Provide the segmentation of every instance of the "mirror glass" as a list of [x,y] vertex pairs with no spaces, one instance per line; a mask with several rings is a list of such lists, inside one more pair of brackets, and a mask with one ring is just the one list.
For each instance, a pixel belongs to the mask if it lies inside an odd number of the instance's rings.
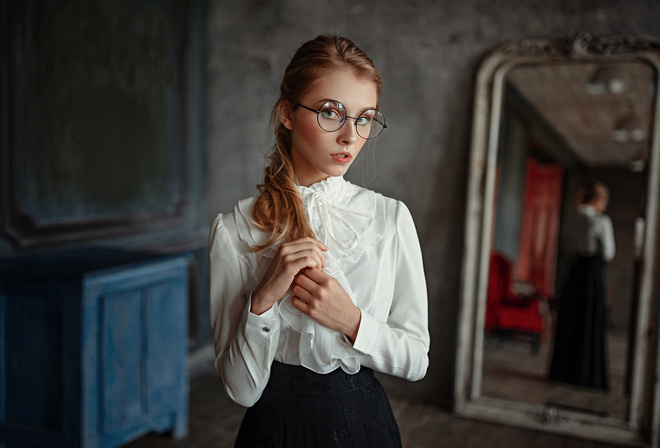
[[[658,304],[654,293],[660,273],[657,261],[660,177],[660,138],[658,84],[660,65],[660,42],[647,37],[618,37],[596,38],[583,32],[553,40],[529,40],[502,45],[486,55],[477,73],[467,197],[461,295],[455,379],[455,411],[459,415],[612,443],[639,445],[659,442],[660,420],[652,413],[660,407],[660,386],[651,378],[657,378]],[[580,293],[577,300],[564,293],[569,277],[576,282],[573,268],[575,259],[586,259],[599,269],[587,271],[590,279],[598,272],[602,281],[587,284],[604,286],[599,293]],[[585,222],[584,213],[598,214],[601,235],[606,227],[601,211],[611,223],[611,235],[588,247],[578,243],[576,221]],[[550,364],[564,366],[571,362],[552,362],[556,346],[582,366],[579,380],[558,380]],[[576,199],[588,179],[598,179],[606,188],[608,201],[581,203],[581,211]],[[614,258],[591,255],[608,253],[612,240],[616,249]],[[571,316],[573,332],[566,333],[566,316]]]
[[[497,155],[497,170],[493,219],[492,256],[489,273],[484,349],[482,395],[535,403],[607,417],[624,419],[629,405],[630,357],[634,335],[632,318],[639,276],[640,230],[643,217],[652,106],[655,102],[654,71],[648,64],[637,62],[568,62],[525,64],[506,72]],[[586,179],[597,179],[608,187],[610,200],[605,212],[613,222],[616,256],[605,267],[604,328],[593,330],[604,334],[606,383],[594,387],[554,381],[548,378],[553,352],[560,299],[575,251],[570,244],[571,223],[577,214],[575,196]],[[583,361],[598,356],[596,347],[584,347],[576,334],[572,349]],[[588,322],[574,322],[580,332],[590,331]],[[596,311],[589,307],[590,319]]]

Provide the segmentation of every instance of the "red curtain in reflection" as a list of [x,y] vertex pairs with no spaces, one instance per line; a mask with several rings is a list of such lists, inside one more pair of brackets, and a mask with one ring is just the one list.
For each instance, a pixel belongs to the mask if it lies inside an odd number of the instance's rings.
[[516,265],[515,278],[520,281],[528,282],[534,285],[538,293],[550,297],[554,296],[556,267],[557,245],[561,205],[561,199],[564,167],[559,164],[542,164],[531,158],[527,162],[527,170],[524,203],[522,214],[521,229],[518,261]]

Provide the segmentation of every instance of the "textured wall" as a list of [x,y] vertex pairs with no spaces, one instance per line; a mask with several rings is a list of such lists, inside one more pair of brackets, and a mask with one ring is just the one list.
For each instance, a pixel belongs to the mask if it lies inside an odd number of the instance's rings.
[[229,210],[240,198],[253,195],[262,175],[263,157],[269,146],[268,122],[270,110],[276,98],[278,82],[290,57],[301,43],[322,33],[340,33],[352,39],[371,56],[384,78],[381,106],[389,126],[374,150],[360,157],[347,178],[407,203],[415,219],[423,248],[429,293],[432,343],[430,368],[426,379],[411,385],[396,383],[412,395],[447,404],[452,392],[463,237],[463,222],[474,76],[484,52],[504,42],[526,38],[553,38],[567,35],[574,31],[585,31],[597,36],[642,34],[660,37],[660,3],[652,0],[603,1],[587,0],[560,1],[464,0],[432,1],[419,0],[366,2],[361,0],[322,2],[304,0],[258,1],[208,1],[207,79],[207,207],[209,223],[216,213]]

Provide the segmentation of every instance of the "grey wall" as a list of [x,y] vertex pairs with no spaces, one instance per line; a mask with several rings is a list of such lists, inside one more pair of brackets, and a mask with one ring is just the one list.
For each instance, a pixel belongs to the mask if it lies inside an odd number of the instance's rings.
[[574,31],[585,31],[597,36],[632,34],[660,36],[660,3],[652,0],[603,1],[581,0],[466,0],[434,1],[414,0],[348,1],[318,2],[305,0],[259,1],[208,1],[207,64],[207,205],[209,223],[217,212],[230,210],[238,199],[255,194],[269,146],[268,120],[282,72],[298,45],[322,33],[340,33],[352,39],[371,56],[384,78],[381,106],[389,126],[373,150],[360,158],[347,177],[352,181],[406,202],[415,219],[423,250],[430,302],[431,362],[427,377],[417,384],[391,383],[410,395],[448,405],[452,391],[463,238],[463,222],[474,76],[484,52],[509,40],[562,37]]

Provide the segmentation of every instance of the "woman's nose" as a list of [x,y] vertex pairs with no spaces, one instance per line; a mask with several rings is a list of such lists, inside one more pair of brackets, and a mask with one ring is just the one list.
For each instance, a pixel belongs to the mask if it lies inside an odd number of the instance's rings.
[[350,145],[355,143],[357,139],[357,136],[354,119],[347,118],[347,120],[341,128],[338,133],[338,139],[337,139],[340,144]]

